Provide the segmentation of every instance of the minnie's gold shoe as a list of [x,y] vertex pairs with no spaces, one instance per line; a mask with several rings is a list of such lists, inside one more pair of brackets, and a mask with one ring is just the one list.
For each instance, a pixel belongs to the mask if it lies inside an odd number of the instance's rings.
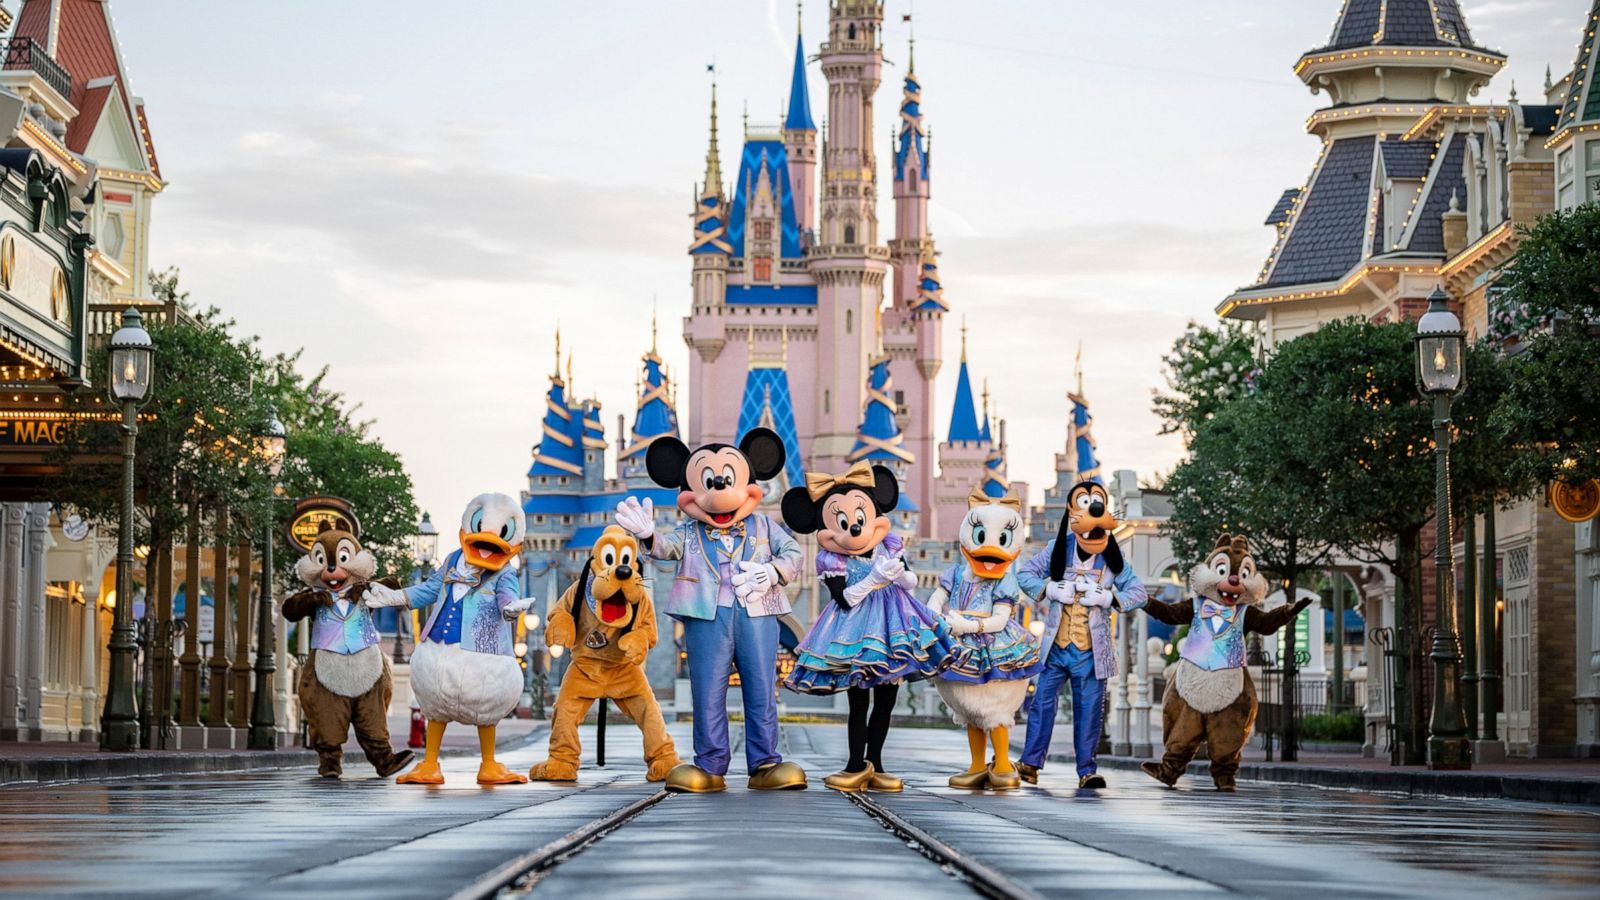
[[831,789],[847,792],[857,792],[865,790],[876,774],[873,766],[869,761],[863,770],[855,772],[841,771],[824,777],[824,785]]
[[870,791],[883,793],[902,792],[904,788],[903,780],[895,776],[881,772],[875,772],[867,784]]
[[991,773],[987,770],[980,770],[976,772],[966,772],[949,777],[948,783],[951,788],[969,790],[982,790],[987,786]]

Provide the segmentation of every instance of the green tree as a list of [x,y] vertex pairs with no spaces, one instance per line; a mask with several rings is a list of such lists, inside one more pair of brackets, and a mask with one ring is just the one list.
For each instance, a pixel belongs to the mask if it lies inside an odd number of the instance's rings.
[[1256,340],[1243,323],[1224,320],[1214,327],[1203,327],[1192,321],[1163,358],[1163,371],[1167,391],[1154,390],[1153,409],[1163,421],[1160,433],[1191,435],[1229,402],[1247,394],[1257,371]]
[[1524,234],[1516,253],[1497,285],[1500,291],[1491,310],[1491,335],[1508,344],[1509,384],[1505,402],[1495,412],[1490,424],[1498,439],[1521,450],[1508,466],[1508,477],[1525,489],[1559,479],[1576,484],[1600,477],[1600,383],[1594,376],[1600,369],[1600,205],[1590,204],[1545,216]]

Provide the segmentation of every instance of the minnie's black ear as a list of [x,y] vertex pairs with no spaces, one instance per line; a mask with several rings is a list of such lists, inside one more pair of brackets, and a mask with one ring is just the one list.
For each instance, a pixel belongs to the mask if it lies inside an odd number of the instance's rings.
[[786,459],[786,452],[780,437],[773,430],[758,427],[750,430],[740,441],[739,450],[749,459],[752,480],[757,481],[767,480],[776,476],[783,470]]
[[898,482],[892,471],[881,465],[873,465],[872,469],[875,481],[872,496],[876,507],[880,515],[886,514],[894,510],[897,506],[900,493]]
[[807,489],[803,486],[789,489],[783,496],[781,506],[781,514],[785,524],[793,532],[799,534],[812,534],[818,529],[819,519],[817,506],[812,500]]
[[660,436],[651,442],[646,453],[646,470],[652,481],[661,487],[682,490],[686,489],[685,469],[691,454],[686,445],[679,439],[668,436]]

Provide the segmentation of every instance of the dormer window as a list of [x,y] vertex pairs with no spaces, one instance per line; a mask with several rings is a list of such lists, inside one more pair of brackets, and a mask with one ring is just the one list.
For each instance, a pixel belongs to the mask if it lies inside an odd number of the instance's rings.
[[773,223],[769,220],[761,220],[753,223],[752,230],[754,239],[760,241],[768,241],[772,240],[773,232]]
[[772,279],[772,258],[765,256],[757,256],[752,259],[752,279],[759,282],[770,282]]

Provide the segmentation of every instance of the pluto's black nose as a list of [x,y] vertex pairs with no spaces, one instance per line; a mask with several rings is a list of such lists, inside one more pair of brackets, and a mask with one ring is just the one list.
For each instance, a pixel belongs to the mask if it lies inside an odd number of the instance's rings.
[[1098,500],[1093,500],[1090,504],[1088,512],[1093,517],[1099,517],[1105,514],[1105,506],[1103,502]]
[[630,565],[624,564],[616,567],[614,571],[614,577],[620,580],[627,580],[633,578],[633,571]]

